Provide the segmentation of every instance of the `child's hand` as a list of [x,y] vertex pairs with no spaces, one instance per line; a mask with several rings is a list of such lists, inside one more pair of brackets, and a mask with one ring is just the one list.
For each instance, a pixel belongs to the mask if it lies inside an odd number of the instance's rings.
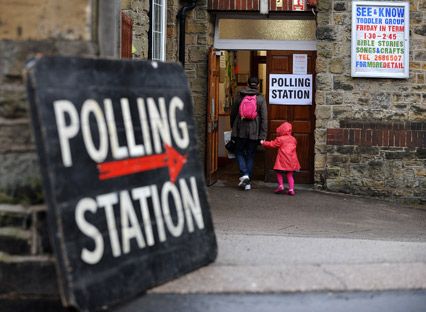
[[263,145],[265,141],[266,140],[260,140],[260,144]]

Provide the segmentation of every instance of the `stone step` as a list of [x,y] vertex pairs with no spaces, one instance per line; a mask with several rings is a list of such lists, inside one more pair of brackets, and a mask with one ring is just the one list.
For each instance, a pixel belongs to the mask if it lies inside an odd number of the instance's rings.
[[53,257],[49,256],[11,256],[0,252],[0,298],[15,298],[17,297],[24,298],[33,296],[49,298],[50,297],[59,298],[57,279]]
[[0,228],[5,227],[15,227],[24,229],[29,227],[29,211],[22,206],[18,205],[0,204]]
[[39,205],[27,207],[20,205],[0,204],[0,252],[8,253],[13,255],[38,254],[53,254],[48,235],[47,218],[47,207],[44,205]]
[[31,232],[27,230],[22,229],[13,227],[5,227],[0,229],[0,252],[7,253],[13,255],[27,255],[31,254]]

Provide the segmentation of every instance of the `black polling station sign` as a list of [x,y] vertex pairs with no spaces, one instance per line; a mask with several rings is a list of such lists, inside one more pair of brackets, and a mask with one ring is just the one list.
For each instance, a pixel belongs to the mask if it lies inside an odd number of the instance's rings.
[[85,311],[97,310],[130,298],[150,287],[163,283],[214,261],[217,253],[217,246],[207,199],[204,177],[197,148],[190,90],[181,65],[142,61],[130,61],[53,57],[43,57],[29,63],[27,77],[32,119],[48,208],[48,223],[57,262],[61,292],[64,303]]

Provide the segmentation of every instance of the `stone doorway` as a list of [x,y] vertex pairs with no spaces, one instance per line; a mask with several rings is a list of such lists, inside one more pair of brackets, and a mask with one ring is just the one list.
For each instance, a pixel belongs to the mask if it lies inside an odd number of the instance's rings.
[[[285,120],[290,121],[294,128],[294,134],[298,141],[298,154],[302,167],[301,172],[296,175],[296,183],[312,184],[314,180],[314,139],[315,119],[314,114],[315,106],[314,99],[311,105],[272,105],[268,104],[269,82],[269,73],[292,74],[293,54],[307,54],[307,66],[309,74],[314,74],[316,53],[312,51],[273,51],[223,50],[216,51],[217,59],[217,89],[214,93],[218,97],[212,102],[216,103],[217,117],[218,146],[207,150],[217,152],[217,170],[214,181],[209,180],[211,186],[217,179],[229,182],[238,180],[239,172],[236,162],[224,147],[225,143],[224,133],[231,131],[230,118],[230,109],[234,99],[241,89],[247,85],[247,79],[251,76],[258,76],[260,83],[260,89],[268,105],[268,140],[275,138],[275,128]],[[265,150],[259,146],[256,156],[253,179],[263,181],[275,181],[275,176],[272,168],[276,154],[274,150]],[[311,91],[314,95],[314,85]]]

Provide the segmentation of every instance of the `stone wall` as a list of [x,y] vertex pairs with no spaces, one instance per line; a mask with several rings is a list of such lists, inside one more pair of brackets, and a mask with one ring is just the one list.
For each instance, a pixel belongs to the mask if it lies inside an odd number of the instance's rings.
[[[149,32],[150,2],[143,0],[121,0],[121,8],[122,12],[131,17],[133,22],[133,45],[137,52],[133,54],[133,58],[140,59],[148,59],[149,53]],[[166,62],[176,62],[178,59],[178,25],[177,16],[180,5],[178,0],[167,0],[167,6],[166,53]]]
[[23,1],[13,0],[2,1],[0,15],[1,25],[0,40],[45,40],[51,38],[70,40],[82,40],[87,41],[91,39],[92,35],[92,18],[91,14],[92,10],[92,5],[91,1],[85,0],[64,1],[52,0],[25,0]]
[[[187,75],[192,93],[194,105],[194,117],[197,127],[197,139],[200,149],[200,155],[204,155],[205,147],[206,121],[207,81],[207,69],[208,49],[212,44],[211,37],[213,24],[207,12],[207,0],[198,0],[195,8],[188,12],[186,19],[185,36],[185,71]],[[137,51],[133,58],[147,59],[149,46],[148,42],[149,20],[149,2],[141,0],[122,0],[122,10],[127,14],[132,17],[133,23],[133,44]],[[179,21],[177,17],[178,13],[184,2],[176,0],[167,0],[167,7],[166,57],[166,62],[177,62],[179,59]]]
[[[23,6],[16,6],[17,1],[11,0],[0,4],[0,97],[0,280],[0,306],[7,311],[26,310],[42,304],[41,311],[61,311],[54,260],[48,237],[46,219],[46,205],[41,205],[44,201],[37,157],[30,122],[23,72],[27,60],[40,53],[48,55],[95,56],[99,55],[99,49],[96,25],[96,1],[84,0],[73,1],[71,8],[64,1],[40,0],[26,0]],[[197,7],[188,14],[186,26],[186,69],[194,100],[194,115],[198,128],[198,141],[204,156],[206,100],[207,94],[207,70],[208,34],[211,29],[211,23],[207,14],[207,1],[197,1]],[[149,2],[142,0],[122,0],[120,9],[133,19],[133,44],[136,49],[134,58],[148,59]],[[183,2],[176,0],[168,0],[167,61],[178,61],[178,24],[176,15]],[[26,20],[22,19],[12,20],[14,23],[6,23],[5,13],[12,10],[16,16],[32,16]],[[48,19],[37,29],[37,19],[43,18]],[[40,14],[33,16],[31,11],[35,8]]]
[[381,79],[351,78],[351,1],[318,1],[317,29],[318,49],[317,61],[316,124],[315,139],[316,143],[315,168],[316,187],[339,192],[400,198],[422,202],[426,202],[426,173],[424,169],[426,164],[426,83],[425,79],[426,61],[426,30],[424,26],[426,20],[425,1],[410,1],[410,79]]
[[166,56],[166,60],[169,62],[178,62],[178,43],[179,29],[179,25],[177,17],[179,10],[181,6],[179,1],[175,0],[167,0],[167,23]]
[[[0,189],[0,310],[9,311],[36,309],[37,303],[43,311],[61,311],[54,261],[47,234],[46,209],[44,205],[34,205],[44,202],[38,161],[35,148],[30,121],[23,73],[27,60],[38,54],[73,56],[93,56],[98,54],[98,46],[95,42],[95,31],[93,23],[93,15],[94,2],[89,0],[64,1],[50,0],[32,0],[18,1],[10,0],[0,2]],[[44,298],[43,307],[35,299]]]
[[197,139],[200,151],[200,155],[205,155],[206,125],[207,86],[208,64],[209,39],[208,39],[211,21],[207,11],[207,0],[198,0],[195,8],[188,14],[186,22],[186,42],[185,69],[189,82],[193,97],[194,109],[194,117],[197,128]]
[[89,41],[53,39],[49,38],[41,41],[22,41],[0,40],[0,159],[0,202],[13,203],[19,202],[28,204],[40,202],[41,194],[40,177],[37,158],[31,128],[23,74],[26,61],[39,53],[47,55],[94,55],[98,52],[96,45]]
[[[31,131],[23,74],[26,61],[37,54],[54,55],[70,55],[91,56],[97,54],[97,46],[93,42],[92,22],[91,10],[92,2],[88,0],[79,0],[70,5],[65,2],[58,3],[53,11],[53,2],[49,0],[27,0],[25,6],[16,5],[15,1],[2,2],[0,9],[1,15],[0,34],[0,202],[13,203],[19,202],[28,204],[40,202],[42,198],[37,157]],[[12,21],[6,16],[26,16],[30,18],[20,18]],[[37,18],[44,21],[38,23]]]
[[133,29],[132,44],[135,49],[135,53],[133,55],[134,58],[148,59],[148,50],[149,44],[148,40],[149,26],[149,12],[150,8],[149,1],[139,0],[121,0],[121,10],[132,19],[133,25]]
[[[6,16],[5,12],[13,12],[12,16],[19,15],[31,15],[31,9],[39,3],[40,14],[35,17],[51,20],[38,28],[34,26],[37,22],[36,18],[22,19],[22,24],[18,21],[0,24],[0,203],[38,203],[42,201],[40,177],[34,143],[31,134],[25,88],[23,80],[23,71],[26,61],[37,54],[56,55],[91,56],[98,54],[98,48],[94,41],[95,28],[91,21],[91,1],[83,0],[73,3],[72,8],[65,4],[60,4],[57,8],[57,15],[52,14],[52,10],[47,8],[52,5],[51,0],[28,0],[28,6],[19,6],[20,12],[14,4],[15,0],[1,5],[0,16],[2,20]],[[195,9],[188,14],[186,25],[186,70],[193,93],[195,117],[199,126],[199,135],[198,140],[202,149],[204,145],[205,123],[205,104],[207,93],[207,54],[208,48],[207,39],[209,20],[206,8],[206,1],[198,1]],[[149,2],[142,0],[121,0],[121,10],[133,19],[133,44],[136,50],[133,58],[148,59]],[[178,22],[176,16],[180,7],[179,0],[169,0],[167,4],[167,61],[178,61]],[[62,27],[57,27],[60,20]],[[38,30],[26,31],[33,28]]]

